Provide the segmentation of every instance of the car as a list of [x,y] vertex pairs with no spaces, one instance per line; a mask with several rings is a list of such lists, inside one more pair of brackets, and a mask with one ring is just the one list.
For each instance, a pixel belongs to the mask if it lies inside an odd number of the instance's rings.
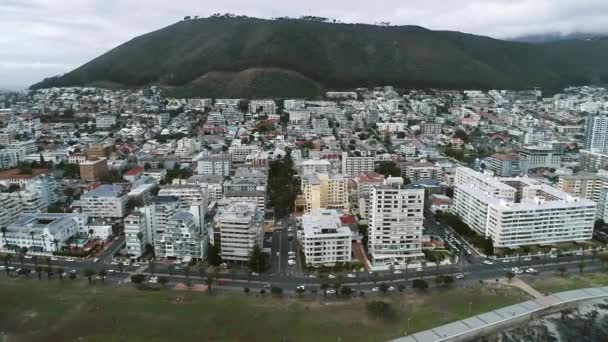
[[289,256],[293,256],[291,255],[295,256],[297,254],[293,251],[289,251],[288,254]]
[[393,271],[393,274],[402,274],[402,271],[400,270],[397,270]]
[[100,276],[96,276],[95,279],[98,280],[102,280],[102,277]]
[[509,263],[510,261],[510,259],[506,259],[506,258],[502,260],[502,263]]
[[223,269],[227,269],[228,267],[227,263],[221,263],[220,267]]
[[117,261],[113,261],[112,260],[111,265],[118,265],[121,263]]
[[524,258],[523,260],[527,262],[532,261],[532,258],[528,257]]
[[135,263],[131,266],[136,267],[140,267],[141,265],[139,263]]
[[0,270],[6,270],[6,266],[0,266]]
[[559,257],[555,254],[551,254],[550,253],[549,258],[556,258]]
[[251,272],[251,276],[257,276],[255,277],[259,276],[259,273],[255,272]]
[[305,286],[304,285],[300,285],[295,289],[300,290],[305,290]]
[[316,275],[312,274],[308,275],[308,278],[316,278]]
[[15,270],[15,267],[11,266],[10,265],[7,269],[11,271]]
[[574,254],[577,256],[583,256],[583,252],[581,251],[579,251]]
[[291,260],[292,259],[296,259],[296,256],[294,255],[290,255],[287,257]]
[[483,263],[487,265],[493,265],[494,263],[492,261],[488,260],[484,260]]
[[107,271],[109,273],[107,274],[112,274],[116,273],[116,271],[112,269],[111,269]]
[[337,292],[333,289],[328,289],[326,292],[326,294],[334,294]]
[[457,274],[455,277],[455,279],[464,279],[465,277],[465,275],[463,274]]
[[77,270],[74,269],[69,272],[72,274],[77,274]]
[[334,279],[337,277],[335,275],[331,274],[329,274],[328,277],[330,279]]
[[16,273],[21,274],[23,269],[22,268],[18,268],[17,270],[16,268]]
[[512,270],[510,271],[514,272],[520,269],[518,268],[520,267],[514,267],[510,269]]
[[68,275],[68,273],[64,272],[60,275],[63,277],[67,277]]
[[224,286],[225,284],[224,280],[218,280],[217,283],[219,286]]
[[158,277],[156,276],[151,276],[149,280],[149,283],[157,283],[158,281]]
[[58,261],[58,258],[56,257],[51,257],[51,261]]
[[182,269],[182,267],[180,266],[175,266],[174,269],[176,271],[181,271]]
[[419,267],[417,268],[416,269],[417,272],[422,272],[423,270],[423,268],[421,267]]
[[74,262],[75,259],[73,258],[68,258],[64,261],[69,262]]
[[97,263],[101,260],[98,258],[94,258],[93,261],[93,263]]
[[374,287],[373,289],[372,287],[372,292],[379,292],[379,287]]
[[395,287],[393,286],[391,286],[387,289],[390,291],[394,291],[395,289]]
[[357,276],[354,274],[350,273],[346,275],[348,276],[346,277],[350,278],[354,278]]
[[263,288],[267,289],[271,287],[270,283],[267,283],[263,285]]
[[536,274],[539,272],[536,269],[532,268],[528,268],[526,271],[526,273],[532,274]]
[[23,257],[26,259],[32,259],[32,256],[31,255],[27,255]]
[[289,260],[288,261],[288,265],[292,266],[296,264],[296,261],[292,259],[291,259]]

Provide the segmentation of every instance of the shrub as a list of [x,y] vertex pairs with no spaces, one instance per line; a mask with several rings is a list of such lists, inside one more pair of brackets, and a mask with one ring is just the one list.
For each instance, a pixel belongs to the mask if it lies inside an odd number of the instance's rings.
[[367,310],[370,315],[375,318],[382,319],[386,321],[391,321],[397,319],[397,314],[394,308],[390,304],[383,301],[372,301],[367,304]]

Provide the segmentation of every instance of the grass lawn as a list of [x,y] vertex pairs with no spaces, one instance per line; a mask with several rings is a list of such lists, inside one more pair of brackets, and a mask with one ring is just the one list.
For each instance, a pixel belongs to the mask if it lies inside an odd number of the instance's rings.
[[553,293],[576,289],[593,287],[608,286],[608,274],[604,273],[575,273],[572,272],[564,274],[564,278],[558,275],[548,278],[531,278],[526,277],[525,281],[534,288],[543,293]]
[[0,280],[0,292],[2,299],[0,310],[0,329],[16,340],[41,341],[193,341],[338,341],[382,341],[402,335],[407,330],[408,318],[411,332],[422,330],[469,316],[469,302],[472,315],[526,300],[528,296],[516,289],[491,286],[434,290],[424,294],[407,293],[388,296],[384,299],[392,303],[399,315],[395,322],[378,321],[369,317],[366,310],[367,299],[337,300],[329,296],[325,299],[306,297],[302,299],[247,296],[241,293],[208,294],[165,290],[153,292],[99,284],[89,285],[84,281],[70,281],[26,279],[12,279],[1,275]]

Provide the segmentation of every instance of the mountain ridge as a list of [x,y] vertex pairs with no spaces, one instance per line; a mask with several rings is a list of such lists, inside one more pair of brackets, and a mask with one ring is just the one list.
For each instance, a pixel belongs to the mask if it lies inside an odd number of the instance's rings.
[[[269,96],[268,92],[278,90],[277,96],[294,96],[284,86],[276,87],[271,84],[275,77],[283,86],[293,80],[309,90],[305,96],[313,96],[325,89],[349,89],[365,86],[393,85],[400,88],[509,88],[516,89],[533,87],[556,88],[608,80],[608,40],[585,41],[577,40],[537,44],[508,41],[453,31],[433,31],[417,26],[380,26],[365,24],[328,23],[293,19],[283,20],[270,20],[251,18],[203,18],[183,21],[137,37],[119,46],[64,75],[44,80],[32,86],[32,89],[56,86],[74,86],[105,82],[131,87],[159,84],[176,91],[187,89],[188,96],[204,96],[212,85],[206,85],[198,94],[195,81],[207,74],[216,72],[242,73],[254,69],[267,69],[271,72],[257,74],[271,85],[265,90],[257,92],[245,87],[237,91],[213,94],[227,96]],[[311,91],[313,83],[318,90]]]

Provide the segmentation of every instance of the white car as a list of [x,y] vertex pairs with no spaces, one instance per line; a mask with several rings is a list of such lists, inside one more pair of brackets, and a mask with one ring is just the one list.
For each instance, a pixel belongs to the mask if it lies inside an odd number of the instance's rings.
[[101,260],[98,258],[94,258],[93,261],[93,263],[97,263]]
[[297,254],[293,251],[291,251],[287,253],[289,254],[287,255],[291,256],[295,256]]
[[31,255],[27,255],[23,257],[26,259],[32,259],[32,256]]
[[118,261],[115,261],[111,262],[111,265],[119,265],[119,262]]
[[251,276],[257,276],[255,277],[259,276],[259,273],[255,272],[251,272]]
[[464,279],[465,277],[465,275],[463,274],[457,274],[455,277],[455,279]]
[[52,256],[51,261],[58,261],[58,258],[54,257],[53,258]]
[[301,290],[305,290],[305,286],[304,285],[300,285],[299,287],[298,285],[296,289]]
[[402,271],[398,270],[396,270],[392,272],[394,273],[392,274],[402,274]]
[[484,260],[483,263],[487,265],[493,265],[493,262],[489,260]]
[[327,276],[329,277],[327,278],[331,279],[335,279],[336,278],[335,275],[331,274]]
[[535,274],[539,272],[535,269],[533,268],[528,268],[526,271],[526,273],[533,274]]
[[550,257],[551,258],[555,258],[559,257],[555,254],[550,254],[549,258]]
[[388,289],[388,291],[394,291],[395,289],[395,287],[394,286],[390,286]]
[[355,278],[356,277],[355,274],[350,273],[346,275],[348,276],[346,277],[351,278]]
[[372,292],[379,292],[379,287],[374,287],[373,289],[372,287]]
[[510,259],[504,259],[503,258],[502,263],[509,263],[510,261]]
[[152,276],[151,278],[150,276],[149,283],[154,283],[152,284],[158,283],[158,277],[156,276]]
[[328,294],[334,294],[337,292],[333,289],[329,289],[325,292]]
[[64,261],[68,262],[72,262],[76,259],[72,258],[68,258]]
[[135,263],[131,266],[138,267],[142,266],[138,263]]
[[415,270],[418,272],[422,272],[423,270],[423,268],[419,267]]
[[574,254],[577,256],[583,256],[583,252],[579,251]]
[[296,261],[292,259],[291,259],[289,260],[288,261],[288,265],[292,266],[296,264]]
[[316,278],[316,275],[312,274],[308,275],[309,278]]
[[123,265],[128,267],[129,265],[130,267],[130,262],[128,261],[123,261],[122,263]]
[[531,261],[533,260],[529,257],[525,257],[527,258],[522,259],[527,262]]

